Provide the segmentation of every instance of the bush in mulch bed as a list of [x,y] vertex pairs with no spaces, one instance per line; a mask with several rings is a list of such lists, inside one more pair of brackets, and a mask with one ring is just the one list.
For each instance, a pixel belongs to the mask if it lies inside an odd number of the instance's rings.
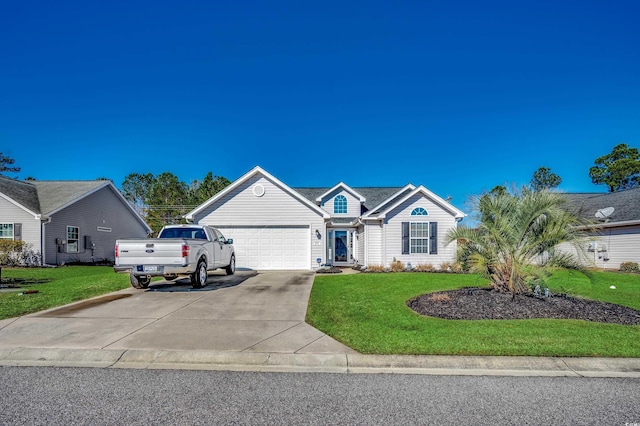
[[338,273],[342,273],[342,271],[341,269],[334,266],[328,267],[330,266],[325,266],[316,270],[316,273],[325,274],[331,274]]
[[503,320],[522,319],[574,319],[626,325],[640,325],[640,311],[627,307],[610,303],[573,297],[555,295],[548,297],[535,297],[530,294],[523,294],[517,295],[513,299],[511,294],[499,292],[489,288],[468,288],[425,294],[409,300],[406,304],[413,310],[422,315],[449,319],[474,320],[499,319]]

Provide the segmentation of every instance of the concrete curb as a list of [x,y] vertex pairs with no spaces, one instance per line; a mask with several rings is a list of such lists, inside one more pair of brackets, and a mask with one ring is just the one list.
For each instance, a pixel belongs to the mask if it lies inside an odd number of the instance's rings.
[[137,350],[50,348],[16,348],[12,349],[0,349],[0,366],[44,366],[67,367],[162,369],[215,370],[270,372],[309,372],[371,374],[410,374],[443,375],[570,377],[591,377],[640,378],[640,359],[618,358],[581,358],[466,356],[433,356],[338,354],[300,354],[198,351]]

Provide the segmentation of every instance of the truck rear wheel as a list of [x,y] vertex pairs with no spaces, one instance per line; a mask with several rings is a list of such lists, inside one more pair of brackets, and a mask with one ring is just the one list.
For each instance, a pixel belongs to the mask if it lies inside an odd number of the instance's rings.
[[225,271],[227,275],[233,275],[235,271],[235,256],[236,255],[232,254],[229,265],[225,268]]
[[205,261],[200,260],[197,265],[196,271],[191,275],[191,282],[193,288],[201,288],[206,285],[207,275],[207,270]]
[[133,274],[130,274],[130,281],[132,286],[137,289],[147,289],[150,283],[150,277],[144,276],[137,276]]

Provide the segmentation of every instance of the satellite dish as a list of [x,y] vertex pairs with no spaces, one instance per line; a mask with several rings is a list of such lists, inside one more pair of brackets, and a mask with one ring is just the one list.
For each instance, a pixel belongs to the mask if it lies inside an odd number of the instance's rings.
[[605,207],[607,208],[600,209],[595,213],[595,217],[599,219],[606,219],[610,217],[613,213],[615,209],[614,207]]

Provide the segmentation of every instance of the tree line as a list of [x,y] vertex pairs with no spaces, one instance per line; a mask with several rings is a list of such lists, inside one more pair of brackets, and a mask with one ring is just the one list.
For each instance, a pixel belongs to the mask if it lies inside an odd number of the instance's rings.
[[137,212],[142,216],[156,234],[165,224],[184,223],[184,215],[206,201],[231,183],[226,177],[214,176],[211,171],[201,180],[194,180],[189,183],[182,181],[175,175],[169,172],[164,172],[155,176],[150,173],[143,174],[137,173],[132,173],[125,177],[121,190],[122,194],[132,205]]
[[[213,175],[211,171],[201,180],[197,179],[187,183],[181,180],[171,172],[165,172],[157,175],[136,173],[127,174],[121,186],[121,192],[156,233],[164,224],[180,223],[184,214],[203,203],[231,183],[227,178]],[[640,150],[622,143],[615,146],[611,153],[596,158],[588,173],[595,185],[606,185],[609,192],[615,192],[640,186]],[[561,184],[562,178],[547,167],[541,167],[533,173],[529,186],[534,192],[554,188]],[[20,167],[15,166],[15,159],[0,152],[0,175],[20,172]],[[503,186],[497,186],[491,190],[490,194],[504,194],[508,189]],[[100,176],[97,180],[110,180]],[[24,180],[36,180],[32,176]]]

